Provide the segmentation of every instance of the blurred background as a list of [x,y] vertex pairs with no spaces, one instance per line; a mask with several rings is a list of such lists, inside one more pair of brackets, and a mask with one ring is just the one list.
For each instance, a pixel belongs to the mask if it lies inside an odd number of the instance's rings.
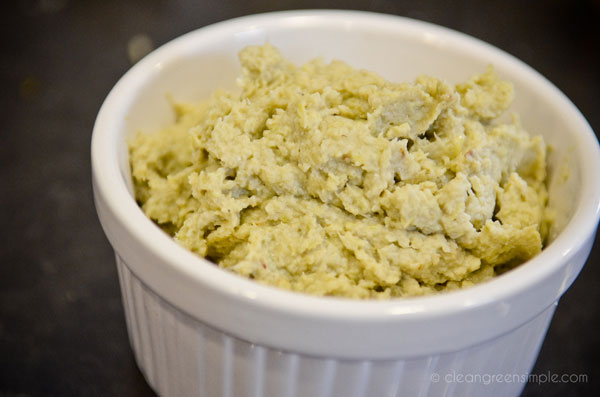
[[[0,22],[0,113],[3,124],[0,128],[0,363],[0,396],[153,396],[136,366],[129,346],[113,254],[96,217],[91,191],[89,147],[94,119],[106,95],[119,78],[147,52],[184,33],[228,18],[276,10],[318,8],[339,8],[367,10],[410,17],[439,24],[482,39],[522,59],[558,86],[580,109],[596,132],[600,132],[600,0],[564,1],[394,1],[390,0],[298,1],[89,0],[26,0],[4,2]],[[531,383],[526,386],[523,396],[600,396],[600,287],[600,246],[597,238],[593,253],[579,277],[560,302],[533,374],[587,374],[587,383]]]

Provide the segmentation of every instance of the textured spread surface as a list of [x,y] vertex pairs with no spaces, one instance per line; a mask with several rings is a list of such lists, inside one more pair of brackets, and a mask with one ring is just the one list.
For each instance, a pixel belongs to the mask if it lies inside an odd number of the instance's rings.
[[132,171],[138,198],[145,212],[184,246],[230,270],[268,284],[319,295],[336,295],[360,298],[417,295],[466,286],[493,276],[498,266],[517,264],[540,252],[546,231],[545,146],[541,136],[531,136],[521,128],[516,115],[507,123],[498,121],[513,99],[512,84],[499,80],[492,68],[456,86],[426,75],[411,83],[390,83],[370,71],[356,70],[341,61],[326,63],[317,59],[299,67],[285,60],[272,45],[251,46],[241,51],[240,92],[219,92],[200,105],[177,105],[178,119],[176,125],[154,134],[139,133],[130,144]]

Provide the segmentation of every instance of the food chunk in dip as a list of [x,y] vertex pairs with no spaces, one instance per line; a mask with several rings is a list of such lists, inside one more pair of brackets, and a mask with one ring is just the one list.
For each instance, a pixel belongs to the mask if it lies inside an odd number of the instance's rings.
[[284,59],[276,48],[268,45],[247,47],[239,54],[242,67],[239,92],[219,91],[201,104],[176,104],[177,122],[156,134],[139,133],[130,142],[130,159],[136,197],[145,213],[182,245],[228,270],[269,285],[312,294],[362,298],[384,298],[420,295],[470,286],[521,263],[540,252],[548,228],[546,178],[546,147],[541,136],[529,136],[514,114],[509,122],[497,121],[513,100],[513,85],[500,80],[492,68],[456,86],[426,75],[411,83],[390,83],[374,73],[355,69],[340,61],[326,63],[318,59],[299,67]]

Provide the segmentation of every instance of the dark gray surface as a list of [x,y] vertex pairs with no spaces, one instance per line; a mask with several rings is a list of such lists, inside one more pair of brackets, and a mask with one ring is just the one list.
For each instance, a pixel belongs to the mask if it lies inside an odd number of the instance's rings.
[[[31,395],[140,396],[153,395],[137,368],[129,347],[112,251],[100,228],[92,202],[89,152],[90,138],[95,115],[111,87],[128,68],[127,43],[134,34],[148,34],[157,46],[183,33],[231,17],[279,9],[308,8],[340,8],[363,9],[413,17],[443,25],[483,39],[519,57],[553,81],[578,106],[596,131],[600,131],[600,1],[578,1],[512,2],[430,1],[338,1],[326,3],[319,1],[121,1],[27,0],[4,4],[1,20],[0,109],[4,125],[0,130],[0,218],[2,222],[0,256],[0,395]],[[533,373],[587,374],[588,382],[527,384],[524,396],[600,396],[600,335],[599,240],[579,278],[562,299]]]

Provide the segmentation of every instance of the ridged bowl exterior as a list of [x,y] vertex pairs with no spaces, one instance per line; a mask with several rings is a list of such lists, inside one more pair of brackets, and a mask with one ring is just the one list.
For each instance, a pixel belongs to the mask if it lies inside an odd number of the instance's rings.
[[[149,384],[160,396],[351,396],[515,396],[522,392],[559,299],[577,277],[590,252],[600,216],[600,189],[597,172],[600,167],[600,148],[593,130],[575,106],[553,85],[522,62],[478,40],[429,24],[397,17],[359,12],[322,10],[274,13],[238,18],[189,33],[154,51],[132,68],[113,88],[98,114],[92,139],[92,178],[96,207],[102,227],[115,251],[131,345],[137,361]],[[399,82],[420,74],[440,75],[450,81],[463,81],[471,71],[480,70],[491,63],[514,84],[517,91],[514,107],[530,130],[541,134],[554,149],[549,155],[549,204],[557,213],[550,232],[550,243],[532,260],[488,282],[463,290],[434,296],[382,301],[357,301],[307,296],[265,286],[223,270],[179,246],[145,216],[133,199],[126,139],[137,131],[153,131],[172,122],[173,113],[164,93],[182,100],[199,100],[236,77],[238,72],[235,54],[244,46],[268,41],[282,49],[297,63],[324,54],[380,73]],[[565,180],[563,170],[570,170]]]
[[149,384],[160,396],[248,396],[300,397],[437,396],[515,396],[519,395],[533,366],[556,306],[552,305],[539,315],[520,327],[493,340],[455,352],[402,360],[349,360],[311,356],[260,346],[232,336],[199,321],[178,309],[157,295],[135,275],[118,255],[117,263],[130,341],[138,364]]

